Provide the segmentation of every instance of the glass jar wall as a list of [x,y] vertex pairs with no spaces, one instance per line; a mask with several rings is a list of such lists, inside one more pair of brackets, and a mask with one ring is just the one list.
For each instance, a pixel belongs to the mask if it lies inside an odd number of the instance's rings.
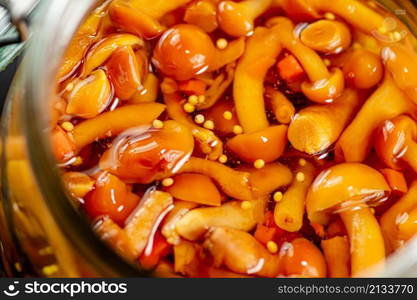
[[[131,267],[120,258],[94,235],[87,222],[74,208],[70,199],[62,186],[47,139],[49,102],[54,93],[55,74],[64,50],[77,26],[92,6],[98,5],[97,1],[73,0],[57,1],[43,0],[33,29],[34,35],[27,49],[27,55],[14,82],[2,120],[1,181],[2,197],[0,205],[0,236],[2,244],[1,251],[3,266],[6,276],[44,276],[48,277],[87,276],[146,276],[150,274]],[[417,276],[417,241],[413,240],[390,259],[385,273],[377,276]],[[380,2],[405,23],[413,33],[417,33],[417,6],[414,1],[395,1],[385,0]]]

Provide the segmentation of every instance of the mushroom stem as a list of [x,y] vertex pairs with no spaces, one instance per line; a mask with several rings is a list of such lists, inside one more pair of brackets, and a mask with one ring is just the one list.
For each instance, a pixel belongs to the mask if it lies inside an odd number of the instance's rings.
[[221,140],[215,135],[213,131],[201,127],[195,124],[192,119],[190,115],[185,112],[182,106],[182,99],[179,93],[175,92],[171,94],[164,93],[164,101],[166,105],[168,115],[174,120],[182,124],[190,129],[192,133],[203,153],[207,155],[210,160],[214,160],[218,159],[223,152],[223,144]]
[[270,29],[259,27],[255,30],[254,35],[248,40],[245,52],[238,64],[235,75],[234,84],[234,98],[237,114],[245,133],[252,133],[267,128],[269,125],[265,110],[264,93],[264,79],[268,70],[273,66],[282,49],[281,47],[279,33]]
[[417,205],[416,207],[407,213],[407,218],[404,222],[399,224],[398,227],[399,234],[399,238],[404,240],[406,241],[412,238],[416,234],[417,230]]
[[250,173],[250,181],[253,191],[255,198],[262,198],[268,195],[282,187],[287,186],[292,182],[294,177],[290,169],[286,166],[282,164],[278,163],[271,163],[260,169],[243,167],[240,171],[245,171]]
[[343,130],[356,112],[362,100],[357,90],[347,89],[342,96],[337,99],[334,103],[310,106],[297,113],[294,118],[289,127],[288,136],[289,140],[294,148],[308,154],[316,154],[325,150],[337,141]]
[[219,163],[199,158],[191,157],[189,160],[178,173],[198,173],[206,175],[210,177],[216,181],[224,192],[231,197],[241,200],[252,200],[252,190],[249,181],[250,173],[237,171]]
[[326,259],[328,272],[328,276],[332,278],[345,278],[349,277],[350,273],[350,252],[348,239],[344,236],[336,236],[326,240],[322,240],[321,245]]
[[405,162],[417,173],[417,143],[413,142],[411,142],[407,145],[407,149],[401,159]]
[[247,11],[248,11],[250,16],[253,20],[267,10],[271,5],[273,1],[271,0],[248,0],[240,2],[240,4],[246,6]]
[[[410,49],[405,46],[396,43],[391,46],[387,46],[381,50],[381,55],[385,66],[392,76],[398,87],[406,93],[410,98],[410,99],[416,103],[417,89],[417,55],[414,51],[414,49]],[[403,71],[407,69],[407,72]]]
[[416,161],[417,149],[417,124],[411,117],[404,115],[402,115],[395,118],[388,120],[381,124],[374,137],[375,143],[375,149],[380,160],[393,169],[402,170],[407,166],[411,167],[417,173],[417,165]]
[[399,237],[399,223],[402,218],[410,211],[417,206],[417,181],[414,181],[411,185],[409,191],[400,199],[393,204],[382,216],[380,220],[381,227],[385,238],[387,251],[389,254],[404,244],[404,240]]
[[112,111],[106,112],[95,118],[84,121],[77,125],[72,132],[77,151],[77,152],[83,149],[82,148],[98,139],[106,137],[110,135],[116,135],[129,128],[151,124],[153,120],[157,119],[165,109],[165,105],[157,103],[143,103],[141,104],[124,106]]
[[304,45],[294,33],[295,28],[293,22],[289,19],[285,17],[274,17],[268,21],[267,25],[279,36],[282,46],[294,55],[303,67],[310,81],[304,81],[301,87],[304,94],[312,101],[320,103],[326,103],[331,102],[336,98],[341,95],[344,89],[344,79],[342,71],[337,68],[329,71],[322,59],[314,50]]
[[291,101],[281,92],[271,87],[267,87],[266,90],[267,98],[268,102],[267,103],[274,114],[277,121],[283,124],[289,124],[292,120],[295,114],[295,108]]
[[417,108],[395,84],[390,75],[386,74],[385,79],[381,86],[377,89],[365,103],[354,119],[341,136],[336,146],[336,154],[338,158],[350,162],[362,162],[367,156],[371,148],[372,142],[372,136],[376,129],[383,121],[388,120],[405,113],[416,115]]
[[177,9],[185,5],[192,0],[172,0],[168,1],[164,0],[130,0],[131,4],[136,8],[142,10],[146,14],[153,18],[158,19],[162,18],[164,16],[168,13]]
[[281,228],[290,232],[295,232],[300,230],[303,224],[303,219],[305,212],[305,201],[308,190],[314,178],[315,168],[311,163],[307,162],[305,166],[300,166],[296,171],[296,178],[292,184],[284,194],[283,199],[275,205],[274,216],[275,223]]
[[131,262],[135,261],[139,255],[126,231],[122,228],[110,218],[106,216],[98,220],[93,227],[95,233],[105,242],[110,246],[122,257],[128,261]]
[[229,42],[227,47],[221,50],[216,48],[215,53],[215,58],[207,71],[216,71],[227,65],[231,64],[240,58],[243,54],[245,50],[245,44],[246,46],[245,38],[239,38],[235,40],[230,42]]
[[254,23],[255,19],[267,10],[272,4],[272,0],[246,0],[238,3],[231,1],[223,1],[219,3],[218,10],[218,18],[220,26],[226,33],[232,36],[245,36],[249,34],[253,31],[254,27]]
[[197,207],[199,205],[196,203],[178,200],[174,202],[174,207],[164,219],[161,225],[161,233],[167,240],[170,244],[177,245],[180,243],[181,239],[176,229],[176,225],[181,218],[185,215],[191,210]]
[[113,1],[109,8],[108,14],[111,18],[112,24],[116,25],[124,31],[149,39],[155,38],[163,32],[164,28],[158,21],[158,20],[147,14],[143,12],[142,8],[138,9],[132,6],[130,2],[124,1]]
[[274,17],[268,21],[268,26],[275,32],[279,35],[282,46],[294,55],[303,67],[309,78],[310,82],[315,82],[331,76],[326,66],[321,58],[315,51],[308,47],[303,44],[300,40],[294,33],[295,27],[292,21],[285,17]]
[[339,213],[347,230],[349,238],[351,251],[351,266],[352,276],[363,276],[375,274],[374,272],[378,272],[382,271],[384,267],[385,253],[384,241],[380,227],[377,220],[368,207],[362,207],[357,210],[349,210]]
[[222,226],[239,230],[246,231],[253,229],[256,224],[253,214],[253,209],[242,209],[240,201],[231,201],[219,207],[205,207],[194,209],[183,216],[176,224],[176,232],[182,237],[191,241],[195,241],[201,238],[210,228]]
[[323,12],[330,12],[335,14],[341,17],[349,23],[355,27],[360,29],[368,33],[372,33],[384,28],[385,22],[385,18],[381,15],[376,12],[359,1],[353,0],[307,0],[306,2],[310,4],[315,10]]
[[266,277],[274,277],[278,276],[282,268],[281,256],[271,254],[251,235],[244,231],[223,227],[219,227],[213,229],[209,232],[203,245],[206,250],[213,256],[215,267],[219,267],[224,265],[234,272],[242,274],[251,274]]

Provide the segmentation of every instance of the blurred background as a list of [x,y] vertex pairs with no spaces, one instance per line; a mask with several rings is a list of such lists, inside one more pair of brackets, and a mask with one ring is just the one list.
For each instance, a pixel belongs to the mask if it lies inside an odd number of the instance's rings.
[[[5,98],[9,89],[11,82],[20,60],[17,56],[22,51],[22,45],[17,44],[20,40],[18,32],[12,24],[12,15],[16,16],[18,13],[22,13],[26,24],[29,20],[29,15],[23,14],[22,11],[32,11],[31,6],[33,9],[36,0],[18,0],[12,3],[10,0],[0,0],[0,110],[3,109]],[[15,13],[11,13],[12,10]],[[25,10],[21,9],[25,8]]]
[[7,95],[8,90],[15,72],[16,72],[17,67],[19,62],[19,58],[15,59],[13,63],[8,66],[6,70],[0,72],[0,111],[2,110],[5,99]]

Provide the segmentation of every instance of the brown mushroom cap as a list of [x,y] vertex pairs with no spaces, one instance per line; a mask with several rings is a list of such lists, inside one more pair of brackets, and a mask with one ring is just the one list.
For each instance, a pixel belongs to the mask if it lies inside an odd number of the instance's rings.
[[400,170],[407,166],[403,159],[409,150],[411,143],[414,143],[417,138],[417,125],[415,121],[408,116],[402,115],[390,120],[383,122],[380,127],[379,127],[375,136],[375,148],[379,158],[389,167],[395,169]]
[[309,190],[306,200],[306,207],[309,218],[311,222],[325,225],[328,221],[330,213],[338,210],[354,208],[355,205],[371,201],[378,201],[385,198],[390,189],[382,174],[370,167],[366,165],[358,163],[344,163],[332,167],[324,171],[318,175]]

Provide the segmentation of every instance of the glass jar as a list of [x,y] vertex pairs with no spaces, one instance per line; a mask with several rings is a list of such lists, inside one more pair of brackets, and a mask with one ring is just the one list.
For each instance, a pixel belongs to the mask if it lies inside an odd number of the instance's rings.
[[96,0],[44,0],[39,4],[32,28],[33,36],[27,47],[27,54],[15,78],[4,112],[2,121],[1,182],[2,196],[0,210],[0,232],[2,245],[1,252],[4,272],[6,276],[35,276],[60,277],[103,276],[107,277],[126,276],[140,276],[145,274],[127,264],[96,237],[85,220],[74,209],[60,182],[59,176],[50,152],[46,133],[48,125],[49,100],[54,91],[55,73],[65,48],[77,27],[92,7],[98,4]]
[[[54,93],[56,71],[66,46],[78,25],[93,6],[103,1],[89,0],[43,0],[40,4],[32,28],[33,36],[26,50],[26,56],[14,81],[2,119],[1,168],[0,236],[1,242],[0,254],[5,276],[79,277],[94,276],[112,277],[149,276],[153,274],[139,270],[123,261],[97,237],[90,228],[89,224],[73,207],[69,196],[63,187],[50,149],[48,135],[49,101]],[[375,276],[417,276],[417,239],[414,239],[388,259],[388,265],[384,273]],[[401,0],[381,0],[380,3],[395,14],[417,35],[417,1]]]

